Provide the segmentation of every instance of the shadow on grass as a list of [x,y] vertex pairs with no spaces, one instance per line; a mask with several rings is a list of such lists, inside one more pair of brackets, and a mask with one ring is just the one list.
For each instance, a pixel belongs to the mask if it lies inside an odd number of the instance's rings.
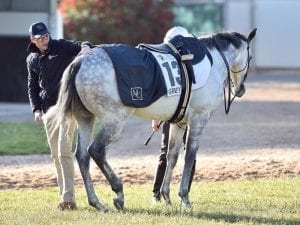
[[184,209],[183,211],[181,208],[172,208],[172,210],[164,211],[165,210],[156,209],[152,210],[140,209],[141,210],[137,209],[124,210],[124,213],[140,214],[144,214],[156,216],[181,216],[192,217],[197,219],[206,220],[223,221],[228,223],[247,222],[253,222],[256,224],[289,225],[299,225],[300,223],[300,219],[281,219],[265,217],[253,216],[244,215],[240,214],[231,214],[207,212],[195,212],[192,210],[188,211]]
[[196,215],[197,218],[201,219],[223,221],[231,223],[234,223],[242,221],[249,222],[253,222],[256,224],[265,223],[277,225],[279,224],[284,225],[282,224],[292,225],[296,225],[300,223],[300,220],[286,219],[277,219],[265,217],[249,216],[245,215],[231,214],[211,213],[201,212]]

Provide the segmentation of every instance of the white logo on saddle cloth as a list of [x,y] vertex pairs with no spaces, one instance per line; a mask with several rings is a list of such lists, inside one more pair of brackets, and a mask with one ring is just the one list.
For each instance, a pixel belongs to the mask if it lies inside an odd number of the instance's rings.
[[[170,54],[166,54],[152,51],[150,51],[157,61],[163,74],[167,90],[167,96],[180,95],[181,93],[181,78],[179,66],[177,61],[174,56]],[[195,75],[195,79],[196,83],[192,85],[192,90],[194,90],[203,87],[206,83],[210,74],[211,66],[210,62],[207,56],[205,55],[204,59],[197,64],[193,66],[194,73]]]
[[131,92],[132,100],[139,100],[139,101],[143,100],[143,96],[142,89],[141,87],[133,87],[132,89],[131,87]]

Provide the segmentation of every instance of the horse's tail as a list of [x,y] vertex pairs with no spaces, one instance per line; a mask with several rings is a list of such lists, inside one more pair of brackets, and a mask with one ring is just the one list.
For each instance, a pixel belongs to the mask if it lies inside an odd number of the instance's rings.
[[56,106],[58,107],[59,113],[58,112],[59,117],[68,117],[66,118],[72,117],[73,113],[75,109],[75,106],[79,106],[83,105],[78,95],[75,85],[75,81],[76,75],[80,69],[81,63],[82,62],[81,57],[78,57],[69,65],[63,75],[60,85],[60,89]]
[[74,118],[74,113],[79,109],[83,109],[87,110],[84,106],[79,97],[75,85],[75,81],[76,75],[80,68],[82,61],[82,57],[77,57],[66,69],[63,74],[60,84],[60,88],[56,105],[50,108],[46,114],[45,113],[44,118],[49,122],[51,129],[52,135],[56,129],[62,124],[70,125]]

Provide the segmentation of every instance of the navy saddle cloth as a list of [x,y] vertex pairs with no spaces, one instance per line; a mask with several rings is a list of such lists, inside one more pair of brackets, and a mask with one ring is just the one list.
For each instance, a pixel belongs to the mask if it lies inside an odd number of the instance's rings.
[[123,104],[129,106],[139,108],[147,107],[162,96],[167,94],[167,91],[165,83],[161,70],[154,57],[148,50],[136,48],[132,46],[123,44],[108,44],[106,45],[101,45],[101,48],[104,49],[111,59],[115,70],[119,94]]
[[[163,50],[164,53],[174,55],[179,62],[180,57],[174,53],[168,46],[163,44],[157,45],[152,45],[142,44],[137,48],[124,44],[105,44],[100,47],[104,49],[111,59],[115,70],[119,93],[122,103],[125,105],[138,108],[146,107],[150,105],[162,96],[167,94],[167,89],[163,75],[160,66],[153,55],[148,51],[158,51]],[[190,61],[193,66],[198,63],[207,55],[212,65],[212,59],[210,54],[202,42],[195,38],[185,37],[179,35],[170,40],[170,41],[175,47],[181,55],[188,54],[193,54],[194,58]],[[159,49],[155,47],[159,45]]]

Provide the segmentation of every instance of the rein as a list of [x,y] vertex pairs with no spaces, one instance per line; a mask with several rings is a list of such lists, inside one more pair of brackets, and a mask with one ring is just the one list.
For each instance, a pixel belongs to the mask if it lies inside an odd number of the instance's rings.
[[235,73],[239,73],[244,71],[245,69],[246,71],[242,83],[244,83],[247,77],[247,75],[249,67],[250,62],[252,58],[249,54],[249,42],[247,42],[247,62],[245,66],[240,70],[238,71],[234,71],[229,68],[229,65],[227,60],[220,48],[218,42],[214,39],[215,44],[216,48],[221,56],[225,64],[227,70],[227,74],[228,92],[227,100],[226,97],[225,84],[223,88],[224,104],[225,114],[228,115],[230,108],[230,107],[236,96],[236,94],[235,93],[233,97],[231,97],[232,91],[231,83],[233,83],[230,74],[230,72]]

